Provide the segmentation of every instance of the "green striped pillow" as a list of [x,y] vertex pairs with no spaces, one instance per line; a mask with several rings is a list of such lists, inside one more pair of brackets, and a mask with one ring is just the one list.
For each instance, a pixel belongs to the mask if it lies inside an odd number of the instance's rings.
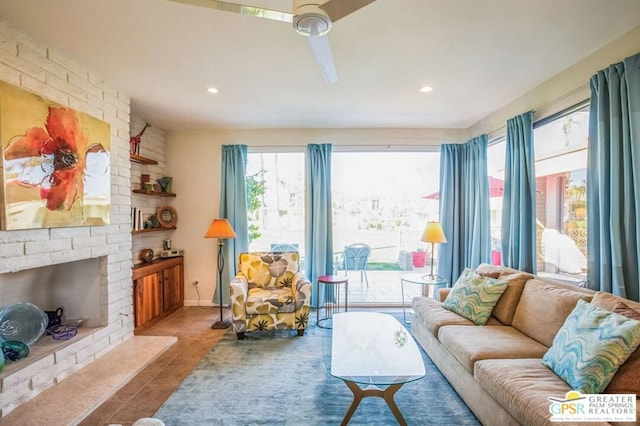
[[471,269],[467,268],[463,272],[452,288],[444,302],[443,307],[460,315],[472,321],[477,325],[485,325],[488,320],[495,305],[506,289],[508,282],[480,275]]
[[635,320],[597,307],[580,299],[575,308],[567,318],[555,337],[552,346],[543,357],[542,363],[551,369],[574,389],[586,394],[597,394],[605,389],[619,368],[640,344],[640,321]]

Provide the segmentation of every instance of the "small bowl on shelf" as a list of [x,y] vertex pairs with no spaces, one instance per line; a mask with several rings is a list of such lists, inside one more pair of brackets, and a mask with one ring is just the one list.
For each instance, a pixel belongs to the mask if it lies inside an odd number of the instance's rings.
[[77,335],[78,328],[69,326],[62,325],[58,325],[53,327],[48,330],[54,340],[69,340]]

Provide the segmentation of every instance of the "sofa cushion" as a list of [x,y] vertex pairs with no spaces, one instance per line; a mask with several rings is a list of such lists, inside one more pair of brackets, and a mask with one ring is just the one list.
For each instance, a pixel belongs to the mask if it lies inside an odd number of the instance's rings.
[[635,320],[640,321],[640,312],[630,307],[624,302],[619,302],[613,307],[612,312],[620,314],[627,317]]
[[525,285],[528,280],[535,277],[531,274],[502,266],[482,264],[476,269],[479,274],[497,274],[497,279],[504,280],[508,282],[507,288],[496,304],[491,314],[505,325],[511,325],[515,311],[523,291]]
[[494,306],[505,290],[507,285],[506,281],[502,281],[478,275],[475,271],[467,268],[462,273],[445,300],[443,305],[445,309],[448,309],[472,321],[477,325],[485,325],[490,316]]
[[479,360],[486,359],[533,358],[541,358],[548,348],[523,334],[512,327],[506,326],[480,327],[474,325],[470,326],[442,326],[438,333],[438,338],[445,347],[469,372],[473,373],[474,363]]
[[597,307],[580,299],[553,341],[553,345],[542,359],[542,363],[550,368],[570,385],[574,389],[582,393],[593,394],[599,393],[606,388],[621,364],[640,346],[640,321],[635,320]]
[[548,347],[552,345],[554,337],[562,326],[566,318],[574,308],[579,299],[590,301],[593,293],[576,287],[563,286],[535,279],[527,281],[521,296],[511,325],[530,337]]
[[600,291],[595,293],[591,303],[596,306],[607,310],[612,311],[617,303],[621,302],[625,304],[629,307],[637,311],[640,311],[640,303],[614,295],[610,293]]
[[508,285],[505,291],[496,304],[493,310],[492,315],[506,325],[511,325],[514,317],[517,306],[519,302],[526,283],[530,279],[534,277],[525,273],[502,273],[498,278],[501,280],[507,281]]
[[[605,393],[636,394],[640,399],[640,348],[637,348],[621,366],[605,390]],[[594,297],[591,303],[596,306],[633,318],[637,319],[632,312],[640,312],[640,303],[628,300],[608,293],[598,292]]]
[[421,321],[432,334],[437,338],[440,327],[447,325],[473,325],[471,321],[443,307],[443,303],[428,297],[415,297],[412,301],[412,307],[414,311],[414,315],[412,321]]
[[478,361],[475,365],[474,376],[481,386],[520,423],[524,425],[558,425],[550,422],[550,403],[548,397],[564,398],[567,392],[571,389],[568,384],[561,379],[549,369],[540,363],[540,359],[524,359],[490,359]]

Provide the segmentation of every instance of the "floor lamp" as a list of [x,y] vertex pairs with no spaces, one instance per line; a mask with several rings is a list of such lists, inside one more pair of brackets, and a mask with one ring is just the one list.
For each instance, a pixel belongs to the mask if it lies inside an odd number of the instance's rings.
[[434,266],[434,247],[435,243],[446,243],[447,241],[443,230],[439,222],[428,222],[422,236],[421,241],[431,243],[431,267],[430,272],[429,279],[433,280],[435,278],[433,270]]
[[227,329],[231,324],[231,319],[224,320],[223,315],[222,280],[222,276],[224,268],[224,255],[223,253],[224,239],[234,238],[238,237],[227,219],[214,219],[205,234],[205,238],[218,238],[218,255],[217,259],[218,275],[218,279],[217,283],[219,296],[220,319],[212,325],[212,329]]

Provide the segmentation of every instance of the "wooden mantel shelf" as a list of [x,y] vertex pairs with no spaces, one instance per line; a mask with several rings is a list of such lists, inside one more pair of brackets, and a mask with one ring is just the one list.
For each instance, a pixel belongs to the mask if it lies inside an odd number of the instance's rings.
[[175,227],[158,227],[154,228],[149,228],[138,230],[132,231],[132,234],[137,234],[155,232],[173,230],[178,229]]
[[152,165],[157,165],[158,161],[145,157],[135,154],[130,154],[130,160],[141,164]]
[[151,195],[165,197],[176,197],[176,193],[171,193],[156,191],[147,191],[139,189],[138,189],[131,191],[134,193],[138,194]]

